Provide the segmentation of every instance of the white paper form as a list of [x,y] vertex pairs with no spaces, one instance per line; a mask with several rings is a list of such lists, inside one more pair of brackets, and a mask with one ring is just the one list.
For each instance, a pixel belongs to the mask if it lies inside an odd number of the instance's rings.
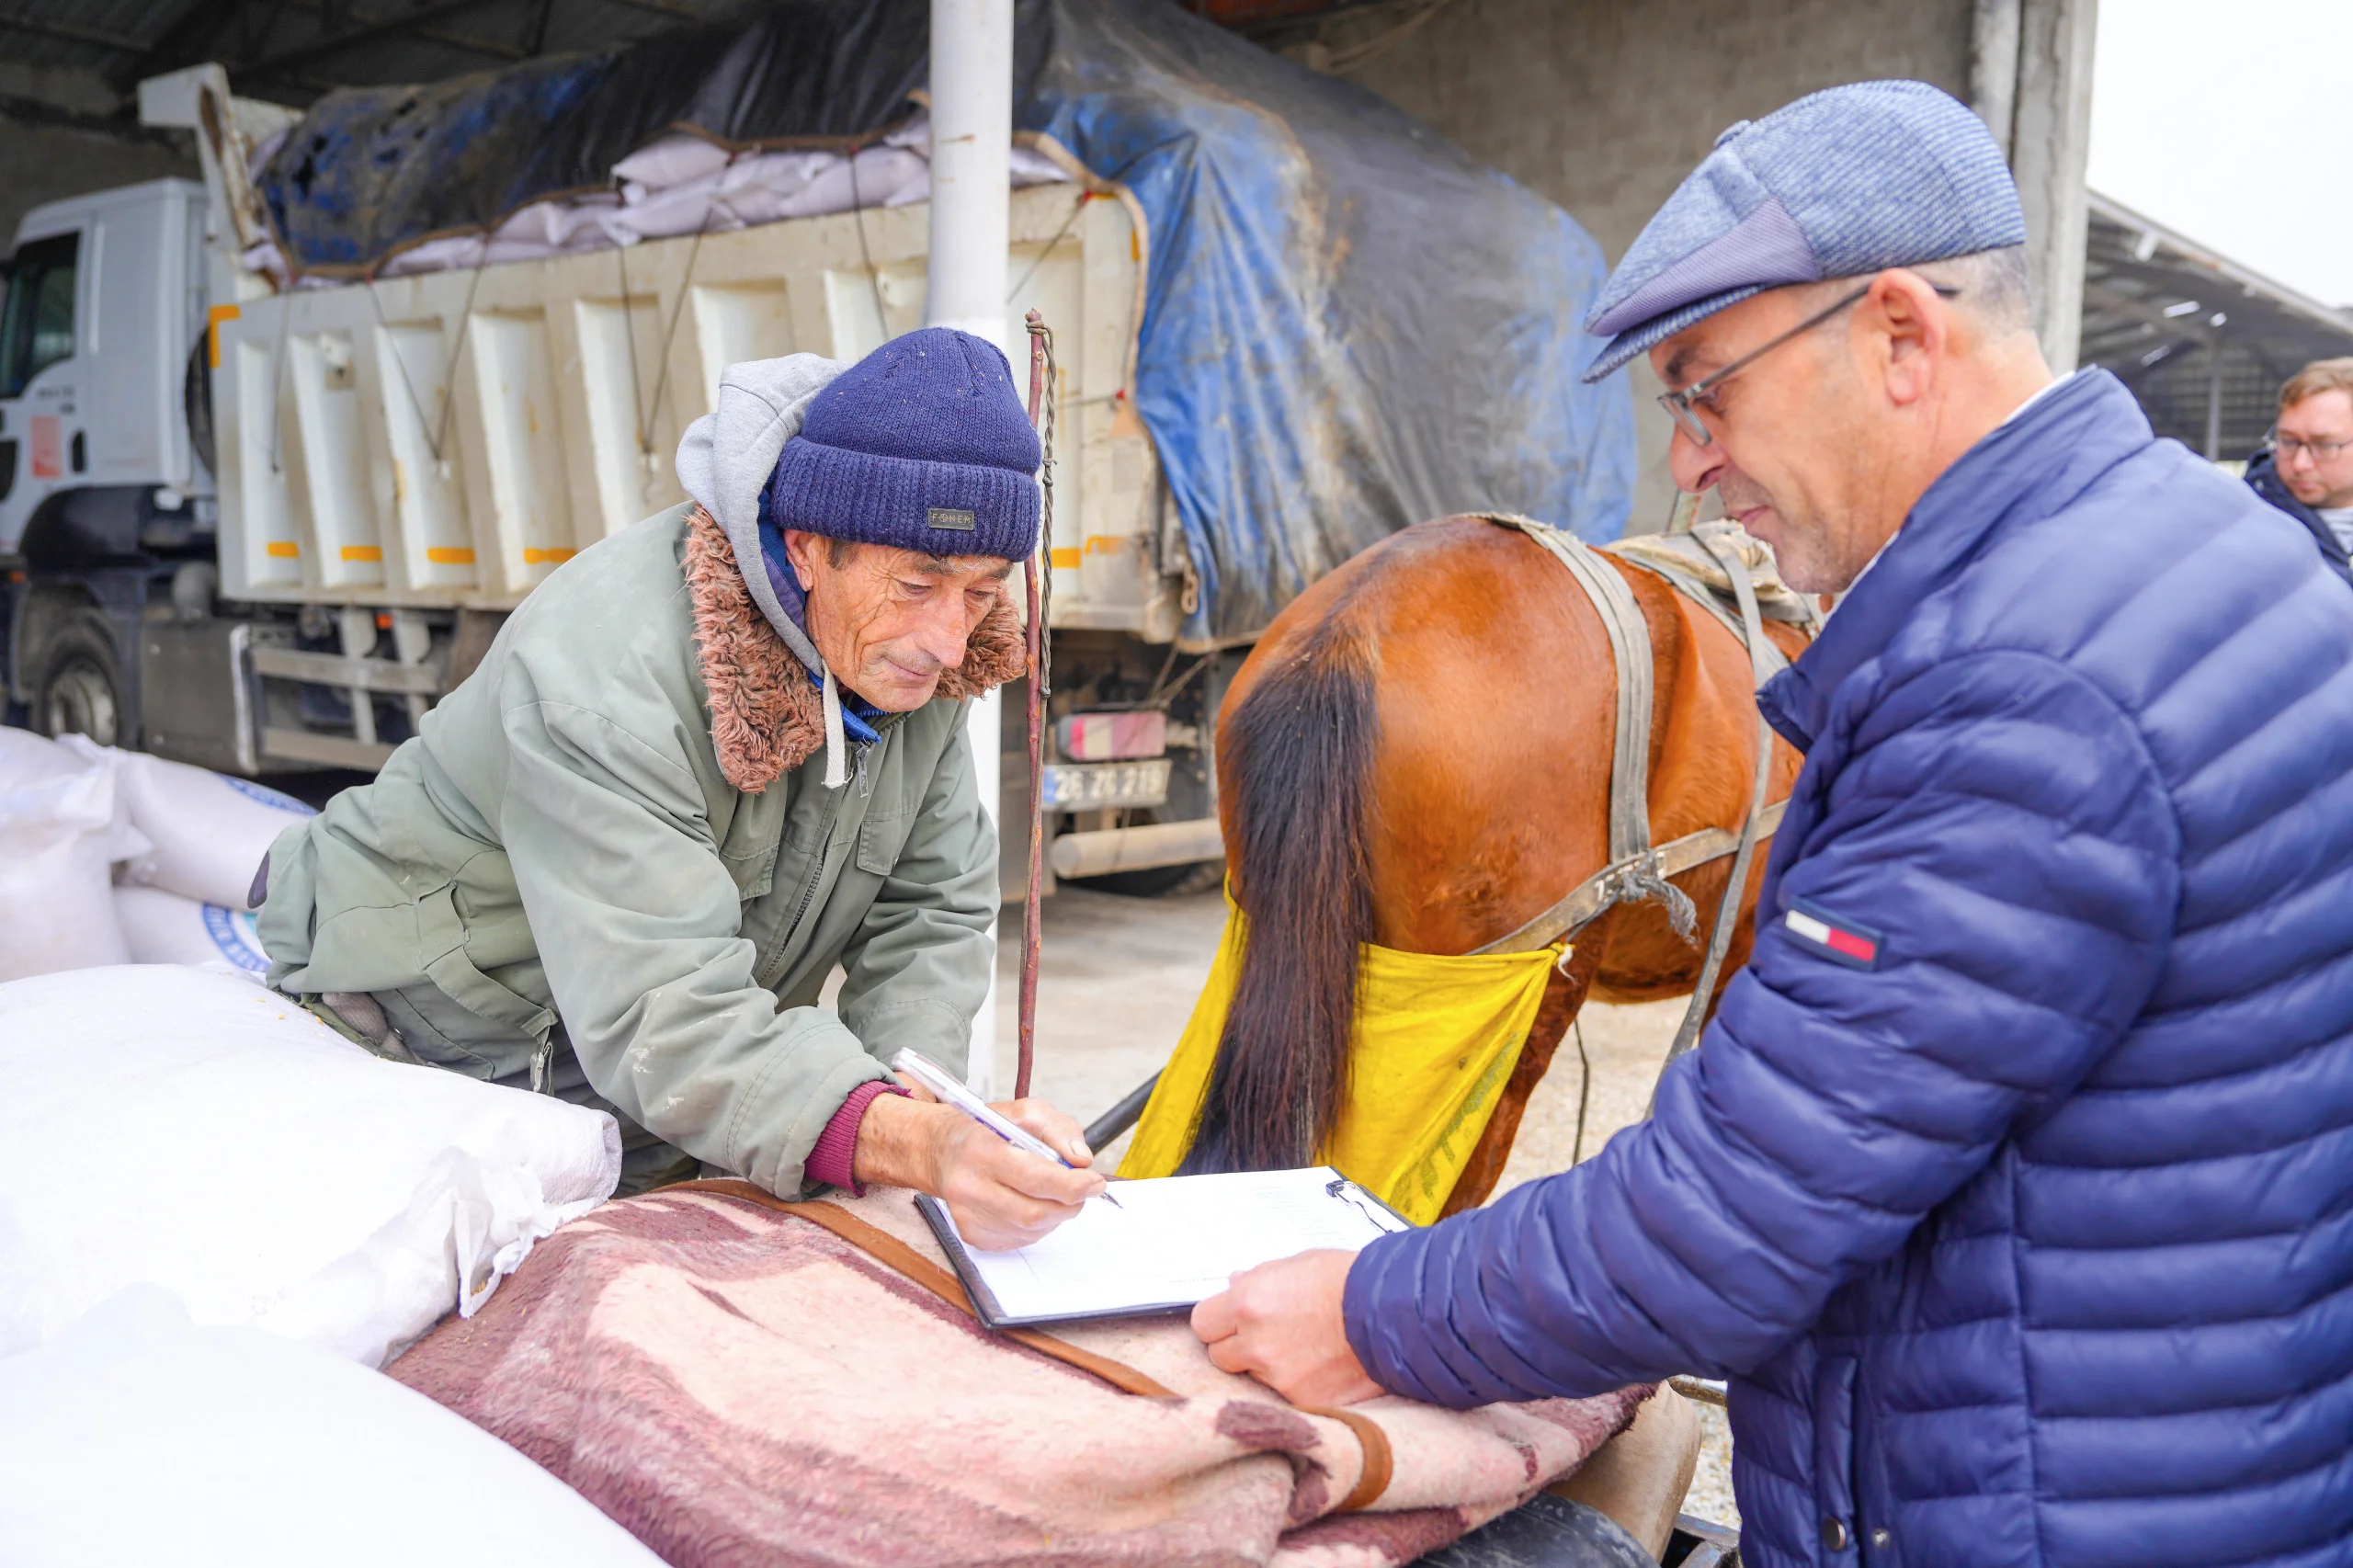
[[1358,1250],[1380,1235],[1407,1226],[1327,1166],[1296,1170],[1173,1177],[1118,1182],[1119,1207],[1095,1200],[1045,1238],[1021,1250],[993,1252],[967,1247],[967,1254],[1006,1319],[1047,1319],[1191,1305],[1224,1289],[1232,1273],[1317,1247]]

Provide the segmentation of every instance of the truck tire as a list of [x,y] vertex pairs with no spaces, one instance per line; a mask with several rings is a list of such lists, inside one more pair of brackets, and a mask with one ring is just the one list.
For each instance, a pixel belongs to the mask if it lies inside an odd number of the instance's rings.
[[38,671],[31,684],[30,717],[43,734],[82,733],[101,745],[135,746],[137,737],[128,733],[129,702],[126,683],[108,623],[100,613],[85,609],[59,627],[38,655]]
[[183,381],[183,409],[192,449],[208,474],[217,475],[215,427],[212,408],[212,379],[209,351],[210,332],[199,335],[188,357]]

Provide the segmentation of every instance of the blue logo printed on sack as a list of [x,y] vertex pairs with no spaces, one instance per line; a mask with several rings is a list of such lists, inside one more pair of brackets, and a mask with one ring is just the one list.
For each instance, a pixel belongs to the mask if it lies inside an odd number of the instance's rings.
[[256,917],[249,912],[234,912],[207,903],[202,911],[206,931],[225,960],[259,976],[267,973],[269,963],[258,939]]
[[245,779],[225,775],[215,775],[234,791],[265,805],[299,815],[307,816],[317,814],[316,811],[305,803],[287,794]]

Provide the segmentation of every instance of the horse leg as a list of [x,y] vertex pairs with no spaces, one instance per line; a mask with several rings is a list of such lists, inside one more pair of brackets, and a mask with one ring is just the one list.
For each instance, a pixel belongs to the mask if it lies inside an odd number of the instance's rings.
[[1536,1018],[1498,1103],[1442,1211],[1442,1217],[1480,1206],[1491,1195],[1506,1166],[1529,1103],[1586,1000],[1602,958],[1603,941],[1578,944],[1564,971],[1557,968],[1550,979]]

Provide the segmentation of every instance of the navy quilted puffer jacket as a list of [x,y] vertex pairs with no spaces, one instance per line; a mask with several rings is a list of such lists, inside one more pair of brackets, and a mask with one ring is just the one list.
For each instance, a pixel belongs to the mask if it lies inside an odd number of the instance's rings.
[[2353,1563],[2353,597],[2293,522],[2151,428],[2120,382],[2094,370],[2072,378],[1979,444],[1937,482],[1812,648],[1766,691],[1768,716],[1808,756],[1771,858],[1755,950],[1697,1051],[1664,1075],[1654,1115],[1576,1170],[1518,1188],[1482,1211],[1373,1244],[1348,1277],[1349,1340],[1386,1387],[1451,1406],[1597,1391],[1687,1370],[1729,1376],[1745,1555],[1758,1563],[1963,1565]]

